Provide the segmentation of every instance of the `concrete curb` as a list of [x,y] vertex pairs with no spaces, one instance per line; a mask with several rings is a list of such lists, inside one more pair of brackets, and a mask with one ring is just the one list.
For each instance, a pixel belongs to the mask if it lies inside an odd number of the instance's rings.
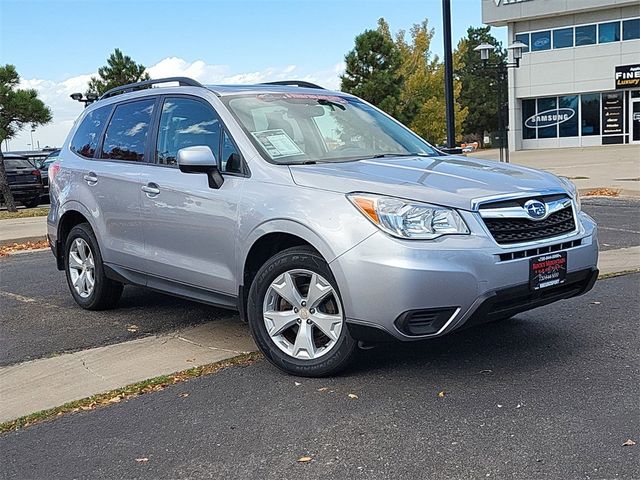
[[234,320],[212,322],[165,335],[153,336],[125,342],[23,363],[0,368],[0,423],[16,419],[28,414],[62,405],[69,402],[105,392],[150,378],[169,374],[235,357],[241,354],[256,351],[256,347],[248,333],[246,325]]
[[[0,239],[0,247],[5,246],[9,246],[15,244],[21,244],[29,242],[34,242],[45,241],[48,237],[40,235],[42,236],[31,236],[23,237],[12,239]],[[30,252],[35,250],[27,250],[24,252]]]

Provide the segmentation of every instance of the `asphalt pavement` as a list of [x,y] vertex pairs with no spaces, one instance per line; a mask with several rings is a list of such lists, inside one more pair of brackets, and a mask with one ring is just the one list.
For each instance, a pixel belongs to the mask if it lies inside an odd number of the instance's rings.
[[[116,343],[219,319],[238,319],[235,313],[130,286],[126,286],[124,295],[117,309],[103,312],[89,312],[81,310],[73,301],[68,291],[64,274],[56,269],[54,259],[49,251],[0,258],[0,310],[2,317],[0,324],[0,366],[61,353]],[[640,200],[628,198],[586,198],[582,207],[598,221],[600,246],[604,250],[640,245]]]
[[[510,321],[481,326],[435,340],[413,344],[393,343],[360,353],[353,367],[340,377],[328,379],[302,379],[282,374],[263,360],[244,368],[236,367],[104,408],[70,415],[1,436],[2,478],[205,478],[245,479],[396,478],[640,479],[640,446],[622,446],[630,438],[640,444],[640,407],[638,331],[640,273],[599,281],[590,294],[519,315]],[[308,463],[297,462],[303,455],[312,458]]]

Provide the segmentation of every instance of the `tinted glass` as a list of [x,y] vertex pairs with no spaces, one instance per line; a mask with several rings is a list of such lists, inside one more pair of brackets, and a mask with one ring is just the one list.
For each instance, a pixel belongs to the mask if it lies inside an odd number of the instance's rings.
[[599,43],[606,43],[618,41],[620,40],[620,22],[614,22],[610,23],[598,24],[598,37]]
[[32,169],[34,168],[28,160],[17,160],[19,159],[12,160],[8,159],[4,159],[5,170],[28,169],[26,168]]
[[535,116],[536,112],[536,103],[535,99],[522,100],[522,110],[523,132],[523,139],[536,139],[536,128],[531,128],[526,126],[527,120]]
[[148,131],[152,116],[155,99],[149,99],[123,104],[117,106],[107,128],[102,150],[101,158],[126,161],[145,161],[144,155]]
[[94,110],[88,113],[82,121],[75,133],[70,145],[70,149],[77,154],[87,158],[92,158],[99,143],[99,137],[103,130],[104,124],[107,120],[113,106],[109,105]]
[[581,95],[581,133],[583,136],[600,135],[600,94],[589,94],[587,95]]
[[536,51],[549,50],[551,47],[551,31],[544,31],[540,32],[531,33],[531,50]]
[[223,132],[221,163],[221,169],[226,172],[238,173],[242,173],[242,163],[240,154],[235,145],[226,131]]
[[629,20],[623,21],[623,40],[627,40],[638,39],[640,38],[640,19],[633,19]]
[[177,152],[182,148],[193,146],[209,146],[214,155],[219,158],[221,128],[219,119],[213,108],[201,101],[193,98],[166,98],[163,104],[156,147],[157,162],[166,165],[176,165]]
[[553,30],[553,48],[562,48],[573,47],[574,35],[573,28],[564,28],[564,29]]
[[[538,116],[547,112],[553,115],[557,109],[557,100],[555,96],[551,98],[541,98],[537,100]],[[545,127],[538,127],[538,138],[552,138],[557,137],[557,125],[558,124]]]
[[596,33],[597,29],[596,25],[587,25],[583,26],[575,27],[575,45],[578,46],[596,44]]
[[[571,96],[565,96],[559,97],[559,101],[558,105],[559,109],[567,109],[565,110],[561,110],[561,113],[567,115],[571,115],[569,119],[559,124],[559,137],[567,137],[578,136],[578,95],[573,95]],[[572,110],[573,114],[570,114]]]
[[522,48],[523,53],[529,52],[529,48],[528,48],[530,40],[528,35],[530,34],[526,33],[524,34],[517,34],[515,37],[516,41],[519,41],[527,45],[527,48]]

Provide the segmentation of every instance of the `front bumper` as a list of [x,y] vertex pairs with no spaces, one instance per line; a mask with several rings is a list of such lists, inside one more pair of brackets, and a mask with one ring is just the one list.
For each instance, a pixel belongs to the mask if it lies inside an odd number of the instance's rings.
[[[580,229],[573,235],[559,239],[550,239],[524,247],[505,248],[498,245],[489,237],[478,234],[443,237],[430,242],[398,240],[379,231],[334,260],[330,265],[339,287],[350,330],[359,337],[369,337],[368,327],[402,340],[412,340],[441,336],[468,325],[476,324],[502,316],[507,316],[565,298],[582,294],[591,288],[597,277],[596,269],[598,253],[596,224],[587,214],[579,213]],[[550,247],[559,248],[560,243],[567,254],[567,281],[563,284],[534,294],[528,290],[530,257],[504,260],[504,253]],[[425,312],[427,317],[433,312],[438,317],[435,330],[428,333],[409,333],[402,327],[405,316],[414,311]]]

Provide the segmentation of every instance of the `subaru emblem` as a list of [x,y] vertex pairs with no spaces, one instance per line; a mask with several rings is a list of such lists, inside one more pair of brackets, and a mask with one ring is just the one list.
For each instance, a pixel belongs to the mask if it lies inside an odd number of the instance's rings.
[[543,219],[546,215],[547,209],[546,205],[542,202],[538,200],[532,200],[534,199],[528,201],[524,204],[524,208],[529,216],[535,220],[539,220]]

